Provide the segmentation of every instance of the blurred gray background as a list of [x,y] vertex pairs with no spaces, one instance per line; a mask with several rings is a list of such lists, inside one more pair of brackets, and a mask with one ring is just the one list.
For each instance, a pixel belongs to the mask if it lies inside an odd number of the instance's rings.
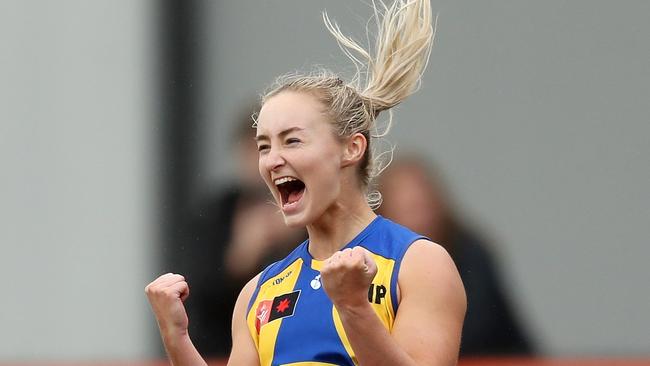
[[[351,67],[321,23],[321,10],[326,9],[347,34],[364,40],[364,26],[371,9],[364,2],[279,0],[191,1],[180,16],[189,30],[180,43],[190,46],[188,55],[181,48],[172,58],[189,69],[187,78],[166,59],[169,48],[165,25],[174,24],[174,7],[165,1],[0,1],[0,276],[4,279],[0,299],[0,360],[135,360],[159,356],[159,339],[142,288],[165,269],[170,227],[170,178],[179,168],[165,145],[175,128],[191,125],[194,133],[185,139],[183,155],[192,172],[183,174],[181,194],[187,201],[224,184],[233,168],[229,144],[239,108],[279,74],[321,64],[349,75]],[[391,139],[399,151],[421,150],[439,164],[464,214],[493,238],[502,272],[520,314],[533,333],[543,356],[647,356],[650,339],[649,241],[650,205],[650,1],[489,1],[432,1],[433,10],[439,13],[438,35],[421,90],[397,109]],[[175,109],[175,88],[185,90],[191,99]]]

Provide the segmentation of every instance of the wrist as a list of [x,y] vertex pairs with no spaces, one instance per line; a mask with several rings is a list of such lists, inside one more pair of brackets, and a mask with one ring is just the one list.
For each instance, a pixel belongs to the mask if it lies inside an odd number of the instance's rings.
[[171,331],[161,331],[162,340],[165,348],[168,354],[171,355],[175,353],[179,350],[186,348],[188,344],[191,344],[191,340],[187,331]]
[[186,337],[190,337],[187,328],[185,328],[174,326],[170,326],[160,325],[160,332],[161,336],[166,344],[167,341],[174,342],[182,339]]
[[372,307],[368,301],[365,298],[359,301],[349,301],[339,302],[334,304],[336,308],[340,315],[346,314],[352,316],[360,316],[369,312],[374,313]]

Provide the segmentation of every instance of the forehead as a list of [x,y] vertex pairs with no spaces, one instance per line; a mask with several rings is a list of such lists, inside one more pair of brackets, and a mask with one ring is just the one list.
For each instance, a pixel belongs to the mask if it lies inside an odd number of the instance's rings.
[[263,135],[270,136],[278,134],[283,131],[292,128],[296,128],[307,130],[318,129],[324,127],[328,127],[327,118],[325,112],[325,106],[313,96],[307,93],[296,92],[292,91],[285,91],[272,97],[265,102],[260,111],[257,123],[257,135]]

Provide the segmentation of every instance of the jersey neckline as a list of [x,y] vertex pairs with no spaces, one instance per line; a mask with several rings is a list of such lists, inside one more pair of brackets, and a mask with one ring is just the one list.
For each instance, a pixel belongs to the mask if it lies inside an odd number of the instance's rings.
[[[373,232],[377,227],[379,223],[383,218],[381,215],[377,215],[365,228],[344,246],[340,250],[348,248],[352,248],[357,245],[365,238]],[[303,259],[306,266],[318,271],[321,269],[324,262],[324,260],[318,260],[314,259],[309,251],[309,246],[310,242],[308,238],[304,243],[302,250],[301,256]]]

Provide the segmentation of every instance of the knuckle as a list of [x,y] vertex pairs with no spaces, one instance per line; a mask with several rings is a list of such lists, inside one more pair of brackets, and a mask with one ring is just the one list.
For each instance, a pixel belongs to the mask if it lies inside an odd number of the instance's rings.
[[167,298],[171,298],[175,297],[174,295],[174,291],[169,289],[166,289],[160,292],[160,293],[163,297]]

